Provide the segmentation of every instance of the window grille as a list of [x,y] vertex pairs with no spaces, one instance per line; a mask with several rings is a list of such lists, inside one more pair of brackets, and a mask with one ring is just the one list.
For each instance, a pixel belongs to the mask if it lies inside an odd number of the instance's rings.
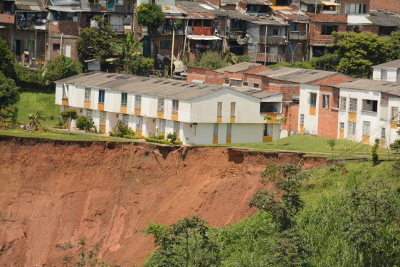
[[121,106],[127,106],[127,93],[121,93]]
[[363,135],[366,136],[370,136],[370,122],[368,121],[364,121],[363,124]]
[[218,102],[217,105],[217,116],[222,116],[222,102]]
[[158,108],[157,110],[161,112],[165,111],[164,110],[164,103],[165,99],[163,98],[158,98]]
[[354,122],[349,122],[348,136],[349,135],[355,135],[356,131],[356,123]]
[[357,99],[355,98],[350,98],[349,112],[356,112],[357,110]]
[[140,109],[141,107],[141,102],[142,98],[141,95],[135,95],[135,104],[134,108]]

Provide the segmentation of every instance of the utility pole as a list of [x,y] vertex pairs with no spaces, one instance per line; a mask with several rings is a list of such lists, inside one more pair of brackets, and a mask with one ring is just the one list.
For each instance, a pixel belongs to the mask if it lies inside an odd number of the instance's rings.
[[173,66],[174,50],[174,43],[175,31],[174,29],[175,21],[173,21],[171,22],[172,28],[172,39],[171,56],[171,60],[170,73],[172,79],[173,76]]

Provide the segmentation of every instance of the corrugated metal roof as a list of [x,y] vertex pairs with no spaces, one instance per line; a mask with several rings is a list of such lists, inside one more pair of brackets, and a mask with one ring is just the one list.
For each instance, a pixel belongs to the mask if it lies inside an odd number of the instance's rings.
[[367,18],[375,24],[382,26],[398,26],[400,23],[400,16],[399,14],[395,14],[383,11],[370,11],[370,16]]
[[289,8],[287,9],[277,9],[273,10],[274,15],[278,16],[290,21],[309,21],[310,19],[310,17],[303,12]]
[[241,0],[243,1],[247,4],[256,5],[273,5],[273,3],[267,0]]
[[175,6],[180,9],[185,13],[207,13],[212,14],[216,16],[224,16],[227,14],[223,11],[225,10],[220,10],[218,6],[214,6],[205,2],[187,1],[175,1]]
[[376,80],[362,79],[355,79],[355,80],[335,85],[335,87],[342,88],[354,89],[371,91],[375,91],[382,92],[398,96],[400,96],[400,83],[396,82],[380,81]]
[[174,80],[161,78],[152,78],[132,75],[98,72],[91,72],[89,73],[81,74],[56,81],[56,83],[63,83],[74,84],[104,89],[109,89],[126,92],[131,92],[141,94],[153,95],[173,98],[185,100],[190,100],[214,93],[214,92],[226,89],[234,90],[260,99],[275,95],[279,95],[279,93],[265,91],[261,92],[253,89],[249,89],[243,90],[243,88],[237,87],[228,87],[220,85],[188,83],[185,81]]
[[248,62],[243,62],[239,63],[229,66],[215,70],[215,72],[224,73],[225,71],[228,72],[235,72],[233,73],[241,72],[252,69],[257,67],[262,66],[261,64]]
[[15,0],[15,7],[17,10],[21,10],[38,11],[44,11],[45,9],[42,2],[39,0]]
[[400,68],[400,59],[399,59],[397,60],[396,60],[388,62],[373,66],[373,68],[390,68],[395,69]]
[[364,15],[355,15],[349,14],[347,20],[348,25],[369,25],[374,24],[367,18],[370,16]]

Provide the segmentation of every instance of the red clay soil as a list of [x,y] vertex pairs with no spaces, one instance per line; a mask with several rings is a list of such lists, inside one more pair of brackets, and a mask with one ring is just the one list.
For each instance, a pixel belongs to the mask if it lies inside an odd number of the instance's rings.
[[37,266],[62,266],[60,260],[72,251],[64,250],[63,245],[80,237],[86,237],[90,244],[97,242],[100,246],[100,257],[114,266],[125,266],[140,265],[154,250],[152,237],[147,237],[139,231],[145,228],[148,222],[171,224],[185,217],[196,215],[207,221],[212,226],[218,227],[235,222],[252,215],[256,210],[248,208],[248,200],[255,192],[263,187],[259,181],[261,172],[267,162],[302,164],[307,168],[326,165],[325,158],[302,158],[302,154],[288,153],[266,153],[215,147],[186,147],[177,151],[176,148],[142,144],[127,144],[107,142],[81,142],[34,139],[0,136],[0,266],[30,267]]

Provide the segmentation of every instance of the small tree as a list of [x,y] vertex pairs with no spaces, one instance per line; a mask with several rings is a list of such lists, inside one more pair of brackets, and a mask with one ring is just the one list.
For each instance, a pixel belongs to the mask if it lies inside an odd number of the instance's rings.
[[336,140],[334,139],[328,139],[327,142],[328,146],[331,148],[332,156],[333,154],[334,147],[336,144]]
[[158,51],[157,46],[155,43],[158,35],[157,31],[159,26],[165,22],[164,14],[162,11],[162,7],[154,3],[143,3],[138,6],[137,11],[137,16],[138,24],[143,27],[147,27],[147,31],[151,38],[153,50],[152,51],[154,58],[154,62],[157,62],[157,55]]
[[73,266],[80,267],[94,267],[96,266],[101,267],[105,267],[109,266],[102,260],[97,257],[97,253],[99,250],[98,244],[94,244],[87,249],[87,239],[84,237],[79,237],[76,241],[76,245],[72,244],[71,242],[67,242],[64,246],[64,250],[65,249],[75,250],[76,256],[66,255],[65,254],[61,262],[63,265],[67,265],[73,262]]
[[61,112],[60,111],[60,115],[64,121],[64,122],[68,122],[68,134],[70,134],[70,127],[73,119],[77,119],[78,118],[77,113],[75,109],[67,109]]
[[374,144],[371,149],[372,155],[373,166],[375,166],[379,164],[379,159],[377,151],[379,147],[380,140],[379,138],[375,138],[374,143]]
[[9,49],[6,42],[1,38],[0,39],[0,73],[2,73],[7,77],[11,78],[15,78],[15,74],[14,63],[15,61],[13,53]]
[[72,76],[78,74],[82,72],[82,66],[79,62],[72,59],[63,55],[61,55],[56,58],[48,63],[44,72],[44,79],[48,81],[53,89],[55,85],[54,81]]

